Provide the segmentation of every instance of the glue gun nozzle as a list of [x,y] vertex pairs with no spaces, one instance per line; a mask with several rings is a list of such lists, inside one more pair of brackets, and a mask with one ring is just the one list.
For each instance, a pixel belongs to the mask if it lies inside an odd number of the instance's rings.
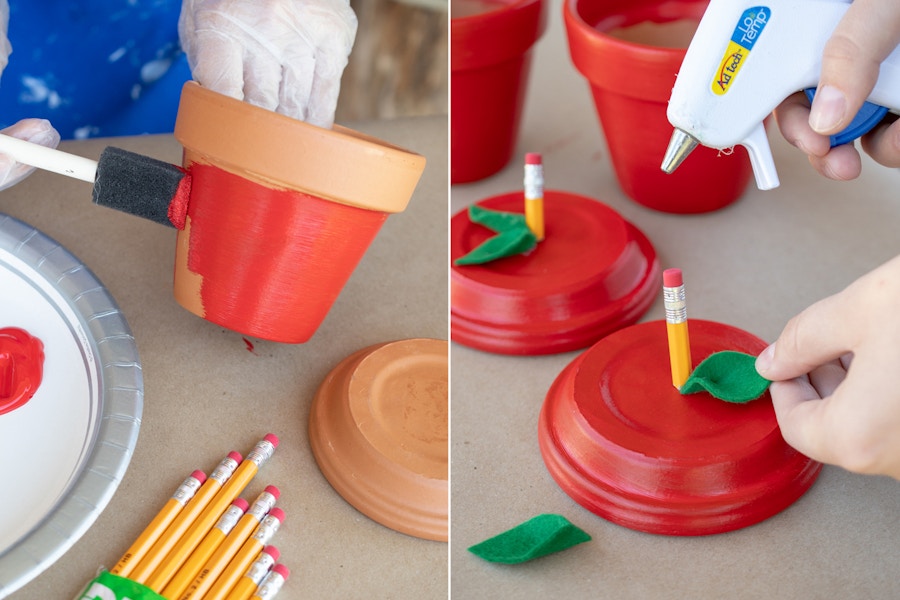
[[676,128],[671,138],[662,163],[661,168],[665,173],[670,174],[675,171],[684,160],[699,144],[698,140],[682,130]]

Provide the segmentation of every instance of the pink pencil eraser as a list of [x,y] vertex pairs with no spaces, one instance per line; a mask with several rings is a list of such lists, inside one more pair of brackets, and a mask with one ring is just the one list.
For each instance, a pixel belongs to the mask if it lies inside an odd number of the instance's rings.
[[267,554],[272,557],[272,559],[277,561],[280,556],[280,551],[274,546],[270,545],[263,548],[262,552]]
[[663,273],[663,283],[665,287],[678,287],[683,285],[683,281],[682,270],[677,268],[665,269]]
[[249,507],[249,503],[242,498],[236,498],[231,504],[240,508],[242,512],[246,512]]
[[526,153],[525,158],[525,164],[538,165],[542,164],[542,155],[539,153]]
[[273,517],[279,521],[283,523],[284,522],[285,514],[283,510],[278,507],[274,507],[267,515]]
[[279,443],[279,439],[275,434],[271,433],[268,433],[263,439],[269,442],[275,447],[277,447]]
[[242,455],[236,451],[232,451],[228,453],[227,457],[230,458],[239,463],[243,461]]
[[279,574],[286,580],[287,580],[290,574],[289,568],[284,565],[280,563],[272,566],[272,571]]
[[264,490],[264,491],[269,493],[277,500],[280,496],[280,489],[273,485],[268,485]]
[[196,470],[192,472],[191,477],[197,480],[200,484],[204,483],[207,477],[205,473],[200,470]]

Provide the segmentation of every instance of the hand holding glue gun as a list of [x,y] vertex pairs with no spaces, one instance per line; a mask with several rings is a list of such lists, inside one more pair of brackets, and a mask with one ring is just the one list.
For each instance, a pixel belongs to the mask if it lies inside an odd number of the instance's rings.
[[[824,47],[819,88],[811,106],[805,95],[796,94],[788,98],[775,112],[780,131],[788,141],[808,155],[810,162],[819,173],[831,179],[848,180],[857,177],[861,171],[860,154],[852,144],[830,145],[830,136],[842,129],[870,93],[878,76],[882,61],[894,51],[900,41],[900,4],[891,0],[855,1],[840,21]],[[900,167],[900,128],[892,117],[882,121],[861,138],[861,148],[883,166]]]
[[[667,115],[675,130],[662,164],[663,171],[673,172],[698,144],[724,150],[740,143],[748,149],[758,188],[766,190],[778,187],[779,181],[763,123],[770,113],[796,92],[814,88],[823,76],[831,83],[835,71],[823,70],[823,51],[836,52],[841,41],[828,44],[834,32],[841,40],[849,25],[839,24],[853,5],[848,22],[852,22],[876,0],[788,0],[770,0],[764,4],[757,0],[711,0],[685,56],[670,98]],[[849,141],[865,133],[878,123],[887,111],[900,109],[900,51],[893,46],[899,27],[896,16],[891,24],[878,23],[876,27],[854,28],[870,38],[867,59],[882,55],[881,69],[872,67],[849,78],[847,82],[865,82],[869,90],[858,89],[844,106],[844,117],[826,130],[843,130],[842,135],[829,143]],[[849,118],[867,98],[869,102],[853,121]],[[833,92],[826,89],[826,95],[818,104],[817,115]],[[882,2],[881,12],[886,12],[889,2]]]

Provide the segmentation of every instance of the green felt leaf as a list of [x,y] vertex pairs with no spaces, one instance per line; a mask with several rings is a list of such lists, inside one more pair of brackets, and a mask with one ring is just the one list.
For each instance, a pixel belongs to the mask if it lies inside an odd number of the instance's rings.
[[755,367],[756,357],[745,353],[733,351],[722,351],[711,354],[696,367],[680,390],[681,394],[691,394],[705,391],[716,398],[733,403],[745,403],[756,399],[763,395],[771,382],[758,374]]
[[537,244],[537,238],[527,225],[524,215],[517,213],[489,210],[476,205],[471,205],[468,210],[469,217],[472,222],[480,224],[499,234],[488,239],[468,253],[453,262],[457,265],[465,265],[482,264],[506,257],[527,252],[534,248]]
[[565,517],[555,514],[541,514],[511,529],[468,548],[469,551],[487,561],[508,564],[517,564],[561,551],[578,544],[591,540],[591,536],[568,521]]

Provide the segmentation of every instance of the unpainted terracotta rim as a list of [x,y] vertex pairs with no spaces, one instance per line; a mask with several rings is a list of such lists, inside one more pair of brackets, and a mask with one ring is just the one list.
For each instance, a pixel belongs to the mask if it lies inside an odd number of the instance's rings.
[[174,133],[175,137],[192,157],[273,188],[294,190],[351,206],[390,213],[400,212],[405,209],[424,169],[426,160],[423,156],[337,124],[333,129],[321,128],[213,91],[189,80],[183,87]]

